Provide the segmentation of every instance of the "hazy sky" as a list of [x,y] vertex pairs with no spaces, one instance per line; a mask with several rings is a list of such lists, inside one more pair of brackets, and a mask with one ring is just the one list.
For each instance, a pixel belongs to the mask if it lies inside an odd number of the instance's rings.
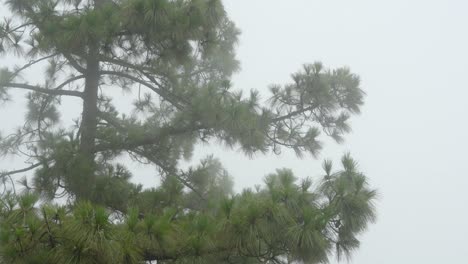
[[[259,155],[250,160],[237,152],[205,146],[198,150],[195,160],[210,152],[221,159],[235,178],[236,190],[262,182],[264,175],[282,167],[290,167],[300,177],[321,175],[320,165],[323,158],[338,159],[347,150],[359,161],[360,167],[370,179],[371,184],[379,190],[378,222],[362,235],[362,245],[350,263],[360,264],[442,264],[468,264],[468,254],[464,251],[468,234],[468,191],[468,180],[465,167],[468,163],[468,123],[466,119],[468,112],[468,34],[468,2],[451,0],[393,0],[389,1],[367,0],[224,0],[227,11],[242,31],[238,53],[243,68],[234,78],[235,87],[243,89],[255,88],[266,94],[268,84],[289,82],[291,73],[297,71],[303,63],[319,61],[330,67],[348,66],[362,78],[362,87],[368,95],[362,115],[352,118],[353,131],[340,146],[328,141],[319,159],[308,157],[300,159],[288,152],[276,157]],[[22,115],[17,109],[3,106],[0,110],[0,121],[5,126]],[[152,170],[140,168],[137,180],[153,182]],[[0,57],[0,66],[8,64],[8,60]],[[5,167],[12,166],[3,162]]]

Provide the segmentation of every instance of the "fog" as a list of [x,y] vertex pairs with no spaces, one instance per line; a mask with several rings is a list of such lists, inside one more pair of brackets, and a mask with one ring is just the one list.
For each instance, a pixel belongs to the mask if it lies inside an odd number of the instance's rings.
[[[375,1],[369,0],[292,0],[288,1],[246,0],[225,0],[226,9],[241,31],[238,55],[242,69],[233,79],[234,87],[247,90],[253,88],[266,95],[269,84],[283,84],[290,81],[290,74],[300,69],[302,64],[320,61],[330,67],[348,66],[363,79],[361,87],[367,94],[362,114],[352,118],[352,131],[341,145],[325,138],[324,148],[317,160],[309,156],[299,159],[291,152],[284,151],[281,155],[256,155],[250,158],[237,151],[211,145],[203,145],[197,149],[193,162],[210,153],[219,158],[234,178],[236,190],[260,184],[266,174],[283,167],[292,168],[298,177],[321,177],[321,161],[326,158],[338,161],[342,154],[349,151],[358,162],[362,171],[369,177],[371,185],[379,190],[378,219],[361,237],[361,246],[349,263],[364,264],[422,263],[427,264],[468,264],[468,256],[464,251],[468,229],[467,191],[468,181],[465,170],[468,159],[466,152],[468,148],[468,123],[465,118],[468,111],[468,37],[466,33],[468,2],[452,0]],[[0,119],[2,126],[11,129],[24,116],[20,104],[0,106]],[[154,169],[135,166],[135,180],[151,186],[157,181]],[[15,168],[23,166],[16,160],[3,160],[0,164],[3,168]],[[1,57],[0,66],[10,65],[12,59]]]

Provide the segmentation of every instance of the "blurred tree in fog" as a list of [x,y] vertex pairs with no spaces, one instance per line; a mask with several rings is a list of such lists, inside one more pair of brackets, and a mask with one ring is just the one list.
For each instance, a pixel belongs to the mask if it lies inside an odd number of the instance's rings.
[[[359,78],[346,68],[326,69],[319,63],[307,65],[293,75],[291,83],[284,85],[271,85],[269,102],[262,103],[256,90],[246,95],[232,89],[230,79],[239,66],[234,54],[239,31],[227,16],[220,0],[9,0],[1,3],[12,12],[0,25],[0,51],[25,61],[25,65],[10,65],[0,70],[0,99],[2,104],[9,104],[10,95],[22,90],[26,92],[27,108],[24,124],[12,134],[0,136],[0,157],[16,155],[26,158],[29,165],[23,169],[0,172],[5,189],[0,204],[0,263],[142,263],[152,261],[162,263],[324,263],[335,252],[339,257],[346,256],[360,245],[357,237],[375,217],[373,204],[376,194],[349,155],[343,156],[341,169],[333,170],[331,161],[324,161],[324,177],[313,184],[310,179],[298,180],[289,169],[278,170],[265,178],[265,185],[234,194],[232,178],[215,157],[208,157],[197,166],[184,170],[178,165],[182,159],[189,160],[195,145],[200,142],[215,142],[242,149],[247,156],[257,153],[279,153],[282,148],[293,149],[299,157],[305,154],[316,155],[322,148],[319,137],[321,132],[339,141],[349,129],[348,119],[360,110],[365,95],[359,87]],[[159,169],[161,184],[149,190],[131,182],[131,172],[119,160],[123,153],[130,155],[133,161],[153,165]],[[82,112],[70,128],[62,123],[60,111],[64,97],[73,97],[82,102]],[[132,113],[128,114],[114,106],[112,94],[119,88],[125,90],[135,96]],[[14,193],[15,176],[29,172],[32,176],[23,182],[22,193]],[[37,83],[28,82],[28,71],[44,71],[42,80]],[[66,198],[66,203],[56,204],[59,198]]]

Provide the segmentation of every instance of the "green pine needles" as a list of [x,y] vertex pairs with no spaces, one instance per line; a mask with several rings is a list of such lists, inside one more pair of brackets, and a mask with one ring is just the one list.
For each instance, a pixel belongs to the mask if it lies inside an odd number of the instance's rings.
[[[349,130],[349,118],[360,111],[364,95],[359,86],[359,78],[347,68],[327,69],[319,63],[304,66],[302,70],[292,75],[292,83],[271,86],[269,101],[262,102],[257,91],[246,95],[232,88],[230,77],[240,68],[234,54],[239,31],[228,17],[220,0],[8,0],[3,3],[12,14],[0,24],[0,52],[26,62],[21,65],[8,65],[0,70],[0,103],[8,105],[12,95],[25,93],[27,102],[24,124],[11,134],[0,134],[0,157],[22,156],[28,165],[22,169],[0,172],[4,188],[0,205],[0,263],[293,263],[325,263],[332,255],[348,257],[360,245],[357,237],[375,218],[374,202],[376,194],[349,155],[343,156],[341,169],[333,170],[331,161],[324,162],[324,177],[313,183],[310,179],[298,180],[289,169],[278,170],[265,178],[265,185],[234,194],[232,179],[217,159],[208,157],[195,167],[180,169],[180,160],[190,160],[195,145],[200,142],[215,142],[242,149],[246,155],[261,153],[280,153],[282,149],[292,149],[299,156],[306,154],[317,155],[322,147],[319,134],[325,134],[340,142]],[[156,166],[162,183],[149,190],[131,182],[132,173],[120,162],[122,155],[129,155],[133,161]],[[80,101],[82,109],[71,125],[60,113],[67,98]],[[118,108],[112,99],[119,87],[134,97],[132,110]],[[15,183],[23,174],[31,175],[21,183],[24,190],[16,192]],[[29,78],[33,72],[42,72],[39,80]]]

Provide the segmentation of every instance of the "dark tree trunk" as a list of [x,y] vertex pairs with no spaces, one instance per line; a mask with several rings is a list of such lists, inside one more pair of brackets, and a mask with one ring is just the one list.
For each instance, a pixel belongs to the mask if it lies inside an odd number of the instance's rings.
[[[93,196],[96,179],[95,143],[97,130],[98,102],[98,93],[100,78],[99,72],[100,68],[98,57],[99,53],[99,41],[90,37],[89,49],[86,60],[86,72],[85,87],[83,97],[83,108],[81,124],[80,147],[76,164],[77,170],[81,173],[78,175],[72,172],[70,183],[72,191],[78,200],[84,199],[89,200],[93,200]],[[94,0],[95,9],[99,8],[105,2],[101,0]]]
[[85,86],[83,100],[83,108],[81,124],[80,148],[77,162],[78,168],[81,173],[80,175],[73,175],[72,183],[72,187],[77,199],[84,199],[91,200],[92,198],[96,178],[95,143],[97,128],[98,102],[99,74],[99,62],[97,59],[97,48],[95,48],[90,52],[87,62]]
[[84,94],[83,99],[83,108],[81,128],[81,140],[80,147],[81,153],[85,155],[90,159],[94,160],[94,154],[95,142],[97,127],[97,119],[98,109],[97,105],[98,101],[99,72],[99,61],[94,58],[89,58],[87,62],[87,70],[86,77]]

